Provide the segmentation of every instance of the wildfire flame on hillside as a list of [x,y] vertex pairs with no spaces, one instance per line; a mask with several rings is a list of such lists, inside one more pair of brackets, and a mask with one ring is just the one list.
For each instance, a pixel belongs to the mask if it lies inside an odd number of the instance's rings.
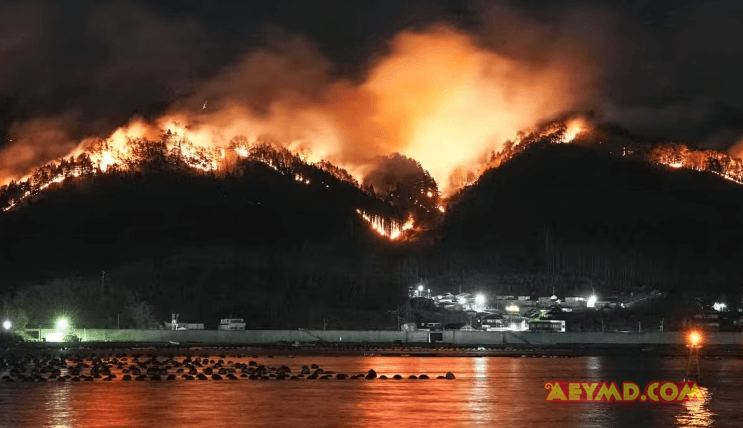
[[[533,141],[546,138],[553,143],[570,143],[590,128],[586,119],[575,118],[540,129],[538,124],[581,106],[586,93],[580,66],[591,59],[575,53],[536,64],[487,50],[468,34],[443,26],[420,31],[403,31],[391,40],[389,54],[377,60],[362,83],[332,77],[330,62],[304,39],[297,38],[276,46],[251,52],[225,72],[196,86],[193,96],[176,102],[159,118],[149,122],[136,117],[104,139],[91,138],[70,143],[65,121],[36,119],[14,124],[16,139],[0,151],[0,183],[14,181],[13,195],[4,201],[5,210],[65,179],[134,168],[139,153],[150,149],[143,142],[164,144],[163,151],[175,156],[189,168],[207,173],[220,173],[232,159],[248,158],[258,142],[268,142],[297,155],[302,161],[334,171],[338,178],[357,184],[375,172],[374,158],[399,153],[418,161],[438,185],[433,208],[445,213],[445,196],[473,183],[486,169],[495,168],[516,155]],[[736,183],[743,183],[743,169],[739,160],[716,152],[690,150],[686,148],[659,149],[647,157],[670,167],[710,171]],[[375,231],[392,239],[399,239],[412,223],[399,225],[359,212]],[[291,176],[296,172],[281,168],[272,158],[257,158],[270,167]],[[297,173],[295,179],[309,186],[310,180]]]
[[[151,145],[162,144],[165,151],[183,162],[187,167],[206,173],[217,173],[224,169],[229,155],[238,159],[251,157],[284,174],[290,173],[297,182],[309,185],[312,180],[286,167],[286,162],[267,156],[256,155],[259,142],[241,138],[232,139],[228,147],[215,148],[199,146],[190,141],[191,128],[176,121],[172,122],[165,132],[141,121],[135,121],[127,127],[118,130],[105,140],[87,140],[85,148],[77,148],[70,160],[64,159],[57,163],[52,163],[39,168],[18,185],[25,191],[10,200],[5,212],[24,200],[66,179],[105,173],[112,170],[127,170],[137,166],[133,161],[138,155],[138,151],[145,150]],[[641,155],[645,160],[677,169],[681,168],[711,172],[736,183],[743,184],[743,161],[716,151],[693,150],[682,144],[667,144],[650,147]],[[466,172],[460,185],[465,186],[471,185],[485,169],[496,168],[536,141],[547,141],[558,144],[570,143],[591,128],[584,118],[575,118],[562,122],[556,122],[530,134],[519,133],[513,141],[506,142],[498,153],[493,152],[490,159],[474,172]],[[399,240],[405,237],[405,231],[412,230],[415,220],[412,215],[403,223],[388,219],[357,209],[357,213],[378,234],[392,240]],[[304,163],[313,158],[312,152],[298,145],[299,149],[293,155]],[[334,176],[358,185],[355,179],[337,167]],[[445,212],[445,199],[440,198],[440,204],[435,206],[441,213]],[[421,191],[427,199],[437,196],[431,191]],[[638,154],[636,150],[625,149],[622,154]],[[321,162],[317,163],[328,168],[329,164]],[[5,191],[9,186],[4,186],[1,190]]]
[[414,220],[411,215],[406,222],[401,224],[393,221],[388,220],[378,216],[372,216],[357,208],[357,213],[369,224],[372,229],[380,235],[390,239],[391,240],[397,240],[403,237],[404,232],[413,228],[414,224]]
[[698,150],[692,149],[683,144],[666,144],[652,147],[642,154],[648,161],[675,169],[684,169],[709,172],[717,175],[727,180],[743,185],[743,160],[721,152],[713,150]]
[[566,131],[563,138],[563,143],[568,143],[573,142],[576,137],[581,133],[586,130],[587,126],[586,121],[582,118],[576,118],[567,122],[566,127]]
[[[420,162],[445,192],[457,189],[450,186],[450,177],[457,168],[471,169],[484,153],[522,129],[531,129],[539,123],[579,104],[584,86],[580,86],[578,68],[583,62],[580,56],[555,58],[535,64],[486,50],[470,35],[445,26],[436,26],[423,31],[403,31],[391,39],[389,53],[376,61],[361,83],[333,76],[330,62],[313,46],[300,36],[282,41],[275,46],[254,50],[219,75],[196,85],[192,96],[174,102],[162,116],[151,123],[136,118],[110,135],[112,150],[102,150],[93,161],[104,171],[125,155],[125,138],[156,140],[160,130],[169,129],[205,150],[227,147],[233,138],[243,136],[250,142],[267,141],[300,154],[310,164],[324,159],[347,170],[360,182],[374,167],[374,158],[400,153]],[[70,153],[69,120],[37,122],[20,122],[14,125],[14,141],[0,151],[0,183],[27,176],[30,169],[61,157],[80,154],[90,144],[86,140]],[[215,169],[214,165],[199,163],[203,169]],[[198,159],[202,153],[184,154]],[[172,122],[189,125],[174,128]]]
[[[205,172],[218,172],[223,169],[228,151],[238,158],[246,158],[257,142],[243,137],[233,138],[227,147],[217,147],[203,146],[192,142],[192,138],[198,140],[208,140],[207,136],[193,131],[192,127],[174,119],[183,119],[175,117],[169,117],[152,124],[138,119],[128,125],[117,130],[106,139],[88,139],[71,154],[72,163],[75,157],[86,155],[93,166],[86,174],[105,173],[112,169],[123,171],[131,169],[138,150],[146,149],[148,144],[162,142],[167,153],[175,154],[188,167]],[[28,189],[21,195],[10,203],[4,210],[9,210],[25,199],[46,189],[53,184],[60,183],[69,177],[80,177],[84,173],[77,169],[71,170],[61,167],[61,163],[50,163],[25,177],[20,181],[28,184]],[[378,233],[393,240],[403,237],[403,232],[412,228],[413,218],[404,224],[400,224],[359,212],[363,219]],[[586,124],[581,120],[572,120],[568,124],[561,141],[571,142]],[[306,163],[315,158],[312,151],[297,143],[295,153]],[[300,174],[295,174],[295,180],[309,185],[311,181]],[[279,170],[270,159],[258,159],[275,170]],[[459,185],[470,185],[477,175],[471,175]],[[551,128],[540,133],[545,135],[557,132]],[[441,213],[446,212],[441,199],[442,204],[436,207]],[[433,192],[427,191],[424,196],[431,198],[435,196]],[[163,131],[160,127],[168,129]]]

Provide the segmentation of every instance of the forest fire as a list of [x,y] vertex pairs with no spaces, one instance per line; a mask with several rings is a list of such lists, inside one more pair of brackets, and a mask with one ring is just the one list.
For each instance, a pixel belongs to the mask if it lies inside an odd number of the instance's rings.
[[[280,53],[259,52],[247,56],[237,75],[228,73],[204,84],[193,98],[176,102],[159,118],[150,122],[136,118],[104,139],[85,139],[62,160],[50,162],[2,188],[0,206],[5,211],[67,178],[162,167],[163,163],[208,174],[226,174],[237,159],[254,159],[308,186],[311,180],[295,170],[298,164],[315,165],[357,185],[374,172],[384,182],[372,159],[399,154],[415,159],[433,181],[417,189],[422,195],[401,194],[391,183],[373,193],[424,218],[428,212],[446,213],[444,198],[462,188],[473,184],[486,169],[496,168],[536,142],[571,143],[591,129],[585,117],[574,117],[539,127],[541,122],[567,108],[567,103],[556,105],[554,99],[568,99],[579,89],[569,86],[571,76],[558,63],[530,71],[528,76],[522,76],[520,63],[481,48],[467,35],[443,26],[421,32],[401,32],[391,43],[391,52],[373,67],[364,83],[309,81],[286,64],[298,59],[311,65],[316,58],[299,48]],[[697,151],[672,149],[666,154],[653,152],[648,158],[673,168],[708,170],[738,184],[743,181],[739,160]],[[395,240],[412,226],[361,213],[374,231]],[[285,77],[295,77],[274,87],[257,88],[249,83],[261,76],[266,67]],[[258,89],[270,103],[264,115],[258,115],[235,96],[249,96]],[[12,148],[25,151],[36,140],[21,137]],[[303,88],[309,84],[322,88],[323,97],[310,97]],[[264,150],[266,142],[282,151],[280,156]],[[507,136],[516,134],[516,138],[500,144]],[[480,157],[491,150],[487,159]],[[517,132],[529,128],[530,133]]]
[[[158,109],[153,119],[120,116],[110,121],[98,117],[69,120],[67,116],[21,119],[11,125],[13,139],[0,150],[0,185],[0,209],[7,210],[69,178],[166,167],[208,174],[225,174],[240,160],[253,159],[306,185],[318,184],[296,170],[298,164],[315,165],[357,186],[376,173],[375,185],[362,189],[412,213],[418,222],[430,212],[446,213],[444,198],[475,182],[485,170],[498,167],[536,142],[571,143],[592,129],[587,118],[574,116],[542,127],[543,123],[571,112],[592,110],[595,55],[579,50],[556,50],[523,49],[532,55],[495,49],[478,36],[441,23],[395,33],[360,79],[336,74],[331,59],[303,36],[289,36],[239,55],[217,73],[195,80],[188,90]],[[645,159],[673,168],[709,171],[740,184],[743,179],[739,160],[710,152],[668,149],[668,153],[650,153]],[[397,154],[414,159],[433,181],[403,195],[375,160]],[[404,229],[365,213],[370,226],[395,240]],[[280,155],[264,150],[264,142],[283,150]],[[113,130],[105,139],[83,137]],[[92,129],[84,123],[100,120],[104,125]]]
[[[271,145],[238,137],[232,139],[227,147],[206,147],[190,142],[190,128],[173,121],[167,131],[158,130],[155,126],[136,121],[114,132],[108,139],[88,140],[69,157],[40,167],[20,181],[13,181],[0,188],[0,200],[4,212],[13,209],[21,202],[69,178],[79,178],[99,174],[134,171],[157,166],[150,163],[179,165],[204,174],[226,174],[230,167],[229,159],[249,159],[259,161],[282,174],[293,176],[295,181],[308,185],[312,180],[299,171],[301,165],[315,165],[359,187],[357,179],[343,170],[325,161],[309,164],[312,152],[299,146],[295,153],[285,149],[273,149]],[[639,146],[624,150],[622,154],[640,156],[643,160],[672,168],[711,172],[733,182],[743,185],[743,162],[726,154],[709,150],[694,150],[678,143],[644,147]],[[503,144],[500,151],[491,153],[490,159],[475,172],[460,169],[455,188],[469,186],[487,169],[496,168],[530,146],[541,141],[556,144],[570,143],[590,129],[587,121],[581,117],[546,125],[542,130],[528,134],[519,133],[516,138]],[[405,231],[413,229],[414,219],[412,214],[407,222],[402,223],[357,209],[363,219],[379,234],[393,240],[402,239]],[[416,210],[445,212],[445,197],[423,187],[420,192],[426,201],[410,197]],[[399,199],[393,192],[389,196],[391,201]]]
[[573,141],[580,133],[586,130],[587,126],[586,122],[581,118],[576,118],[568,121],[566,125],[566,129],[563,140],[564,143],[569,143]]
[[357,209],[357,213],[369,224],[372,229],[380,235],[391,240],[397,240],[401,238],[404,232],[413,228],[414,224],[414,220],[411,215],[405,223],[400,223],[377,216],[369,215],[361,210]]
[[[580,87],[575,85],[576,70],[564,67],[564,59],[545,62],[538,67],[482,48],[473,36],[440,24],[420,31],[402,31],[390,40],[388,53],[376,61],[362,82],[339,78],[328,72],[328,59],[301,39],[292,40],[279,48],[250,51],[222,73],[198,84],[192,95],[176,100],[151,124],[135,117],[108,138],[108,149],[90,153],[92,161],[103,172],[126,157],[126,139],[159,141],[161,130],[168,129],[194,146],[179,146],[187,163],[206,172],[218,169],[219,157],[209,151],[227,147],[234,138],[241,136],[248,142],[266,141],[299,154],[306,162],[317,163],[324,159],[349,171],[359,182],[369,171],[375,158],[399,153],[417,160],[439,184],[442,192],[453,192],[459,187],[450,185],[450,177],[457,168],[472,168],[482,154],[521,129],[529,129],[571,107],[580,97]],[[91,144],[84,140],[72,154],[68,148],[74,143],[69,121],[59,121],[17,123],[13,143],[0,151],[0,181],[25,180],[26,171],[60,157],[80,154]],[[234,149],[239,156],[247,157],[246,147]],[[43,130],[53,137],[36,138]]]
[[715,150],[699,150],[690,148],[683,144],[664,144],[662,145],[633,147],[632,153],[652,163],[666,166],[675,169],[684,169],[711,173],[738,184],[743,184],[743,160]]
[[[0,153],[0,180],[10,181],[4,189],[0,207],[5,211],[66,178],[130,171],[154,167],[163,159],[178,167],[210,174],[224,174],[237,159],[255,159],[283,174],[294,176],[296,171],[279,164],[282,160],[262,155],[254,149],[259,142],[268,142],[295,155],[303,162],[333,171],[345,181],[360,183],[375,170],[375,159],[400,153],[418,161],[435,182],[425,186],[424,201],[386,187],[376,194],[408,209],[418,217],[445,211],[441,197],[475,181],[478,157],[521,129],[528,129],[572,106],[579,99],[580,87],[574,85],[575,71],[564,67],[564,61],[549,61],[537,67],[482,48],[472,36],[442,24],[419,31],[403,31],[390,40],[388,53],[373,65],[364,81],[356,82],[331,76],[322,54],[298,38],[280,49],[260,49],[248,53],[225,72],[199,84],[192,95],[172,103],[156,120],[148,121],[136,117],[104,139],[84,139],[70,153],[68,137],[63,145],[46,137],[44,143],[57,148],[40,154],[34,133],[53,127],[49,135],[71,135],[64,121],[18,124],[16,141]],[[395,231],[374,220],[375,227],[396,240],[406,225]],[[50,154],[66,154],[63,158],[51,162]],[[299,173],[297,180],[309,185],[311,181]],[[37,173],[24,173],[38,164]]]
[[301,174],[295,174],[295,181],[306,184],[310,184],[310,179],[308,179],[304,178]]

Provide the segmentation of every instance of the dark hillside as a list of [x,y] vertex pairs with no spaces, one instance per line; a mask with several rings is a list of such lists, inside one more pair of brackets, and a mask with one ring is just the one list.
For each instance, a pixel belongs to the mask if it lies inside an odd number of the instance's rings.
[[626,160],[575,145],[535,146],[498,168],[485,173],[477,183],[465,189],[450,202],[440,241],[445,252],[457,251],[516,259],[524,269],[545,271],[549,273],[615,277],[620,282],[652,282],[669,285],[682,278],[682,285],[697,284],[702,277],[706,286],[733,287],[741,276],[739,243],[743,237],[743,188],[711,174],[651,167],[645,163]]
[[[712,174],[652,166],[578,145],[534,144],[499,167],[490,171],[450,200],[444,220],[409,242],[392,242],[376,234],[355,210],[402,221],[407,214],[332,173],[309,166],[302,167],[302,181],[263,162],[247,161],[226,175],[151,170],[146,173],[116,172],[69,179],[0,216],[0,267],[3,273],[3,291],[21,300],[35,323],[52,323],[58,301],[83,324],[112,326],[118,310],[113,298],[127,300],[127,325],[147,325],[147,318],[162,322],[174,310],[186,320],[213,323],[232,312],[246,317],[251,328],[321,327],[325,319],[331,328],[396,325],[386,311],[399,308],[408,287],[422,283],[436,292],[464,290],[514,294],[582,293],[595,289],[603,295],[657,289],[683,293],[694,290],[738,294],[743,273],[739,243],[743,237],[743,188]],[[105,286],[101,286],[100,270],[106,270]]]
[[[316,325],[325,317],[350,326],[367,325],[365,309],[392,306],[399,297],[382,267],[387,261],[369,256],[391,245],[372,231],[356,212],[356,208],[387,217],[404,217],[389,205],[322,171],[304,171],[309,185],[259,162],[246,162],[241,173],[224,176],[161,173],[100,175],[73,182],[73,178],[26,205],[0,215],[1,266],[4,292],[34,283],[95,281],[96,273],[106,269],[108,285],[134,291],[140,300],[148,302],[158,320],[168,319],[170,311],[180,312],[189,319],[212,323],[231,312],[242,313],[254,326],[277,327]],[[88,317],[90,326],[101,317]],[[70,310],[82,314],[93,308]]]

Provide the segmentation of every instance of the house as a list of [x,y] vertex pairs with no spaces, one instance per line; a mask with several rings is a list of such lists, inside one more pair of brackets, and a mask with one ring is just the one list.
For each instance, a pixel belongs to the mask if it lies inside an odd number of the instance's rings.
[[697,327],[704,329],[708,331],[720,331],[720,314],[718,311],[710,310],[702,310],[694,314],[692,320],[692,324]]
[[226,319],[221,319],[217,330],[245,330],[246,324],[244,319],[240,318],[230,318]]
[[537,302],[538,300],[538,306],[543,307],[548,307],[558,300],[556,296],[552,295],[554,296],[548,297],[538,297]]
[[518,299],[517,304],[521,307],[526,307],[524,306],[532,307],[537,306],[538,302],[535,298],[533,300],[531,296],[518,296]]
[[482,319],[481,324],[482,329],[486,331],[496,331],[499,329],[504,329],[509,326],[506,321],[499,315],[490,315]]
[[564,302],[561,304],[565,307],[573,309],[580,309],[587,308],[587,299],[583,297],[566,297]]

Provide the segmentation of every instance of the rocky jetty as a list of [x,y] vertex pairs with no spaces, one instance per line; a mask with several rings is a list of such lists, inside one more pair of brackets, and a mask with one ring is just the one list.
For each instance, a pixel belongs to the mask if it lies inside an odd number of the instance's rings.
[[[389,375],[378,375],[377,370],[371,369],[366,373],[348,374],[326,369],[315,363],[302,365],[298,368],[293,368],[287,365],[271,366],[267,360],[265,364],[259,363],[257,354],[244,363],[250,356],[238,355],[231,360],[224,354],[217,357],[206,355],[178,357],[174,355],[146,355],[106,354],[85,356],[66,354],[55,356],[47,354],[42,356],[30,356],[16,357],[8,355],[0,356],[0,382],[44,382],[49,380],[58,382],[103,381],[159,381],[196,380],[209,381],[230,380],[234,381],[247,380],[277,381],[284,380],[336,380],[340,381],[365,379],[369,381],[390,379],[401,380],[405,379],[401,374]],[[407,380],[430,379],[427,374],[409,374]],[[438,375],[436,379],[455,379],[454,373],[448,372],[444,375]]]

